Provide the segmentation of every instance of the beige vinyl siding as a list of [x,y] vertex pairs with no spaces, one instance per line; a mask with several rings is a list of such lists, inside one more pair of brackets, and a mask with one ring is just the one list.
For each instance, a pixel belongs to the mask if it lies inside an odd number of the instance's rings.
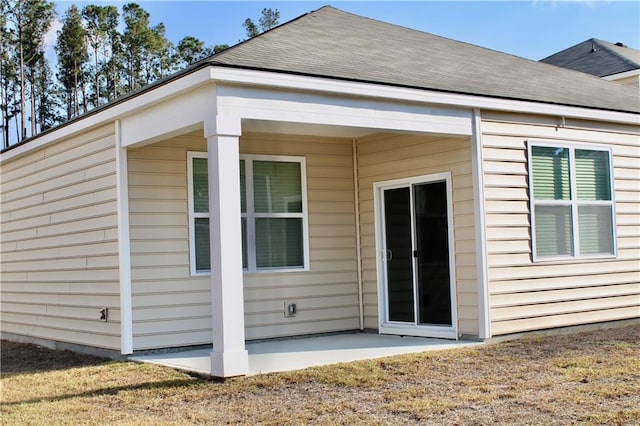
[[[241,138],[240,153],[269,155],[302,156],[306,159],[310,266],[309,272],[263,273],[253,273],[244,275],[246,332],[247,339],[296,335],[359,329],[358,291],[356,267],[355,211],[352,148],[351,139],[296,136],[280,136],[269,134],[247,134]],[[296,317],[284,318],[284,302],[296,302],[298,310]]]
[[412,177],[451,171],[453,192],[454,237],[456,278],[458,329],[460,333],[478,335],[478,310],[475,249],[475,239],[471,166],[471,146],[469,138],[455,138],[440,136],[379,134],[359,139],[357,144],[363,275],[365,327],[376,329],[378,325],[378,310],[374,210],[374,183],[396,179]]
[[631,86],[638,88],[640,88],[640,75],[633,75],[635,76],[631,76],[623,78],[617,78],[613,80],[614,82]]
[[[266,273],[248,273],[244,275],[246,339],[255,339],[355,329],[359,328],[358,293],[355,252],[355,230],[351,141],[346,139],[260,134],[245,134],[240,141],[241,154],[301,156],[306,158],[309,236],[310,240],[310,270],[302,272]],[[189,233],[187,197],[187,151],[206,151],[206,141],[197,132],[138,149],[128,150],[130,195],[134,349],[203,344],[211,342],[210,276],[190,276],[189,261]],[[284,302],[297,302],[298,312],[295,317],[284,318]]]
[[[31,337],[120,350],[120,313],[118,255],[116,175],[114,128],[111,124],[56,143],[2,163],[0,191],[2,206],[0,225],[2,229],[1,258],[2,331]],[[100,309],[109,308],[109,321],[100,321]]]
[[201,151],[206,149],[206,141],[200,136],[193,134],[182,136],[140,148],[128,150],[129,193],[129,210],[131,249],[133,342],[133,350],[210,343],[212,339],[210,280],[204,276],[191,277],[189,266],[189,243],[187,193],[187,151]]
[[[523,116],[483,112],[482,133],[485,178],[486,216],[490,300],[491,332],[495,335],[545,328],[637,317],[640,313],[640,149],[638,127],[568,120],[564,124],[552,118]],[[616,258],[566,261],[550,261],[532,262],[531,247],[526,142],[531,139],[586,145],[608,146],[612,147],[618,254]]]

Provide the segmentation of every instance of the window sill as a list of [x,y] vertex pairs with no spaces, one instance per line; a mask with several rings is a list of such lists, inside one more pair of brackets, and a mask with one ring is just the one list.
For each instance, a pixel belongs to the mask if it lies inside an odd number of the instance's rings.
[[243,273],[246,275],[255,275],[281,273],[309,272],[311,270],[307,267],[302,267],[298,268],[283,268],[263,269],[251,270],[243,269]]
[[596,261],[607,261],[614,260],[618,258],[618,256],[614,254],[615,255],[596,255],[590,256],[570,257],[562,256],[564,257],[533,258],[532,263],[537,265],[538,264],[567,264],[584,263],[588,263]]
[[[265,275],[274,274],[304,272],[310,272],[310,267],[305,267],[303,268],[283,268],[265,269],[253,270],[243,269],[243,275]],[[208,271],[196,271],[198,272],[193,272],[189,275],[192,277],[210,276],[212,272]]]

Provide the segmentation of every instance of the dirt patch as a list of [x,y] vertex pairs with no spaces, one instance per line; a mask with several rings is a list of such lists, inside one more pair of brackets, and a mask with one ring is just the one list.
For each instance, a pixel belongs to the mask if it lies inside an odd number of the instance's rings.
[[2,340],[0,347],[0,371],[3,375],[8,373],[35,372],[40,372],[92,365],[96,365],[110,361],[107,359],[90,355],[84,355],[65,350],[63,351],[52,350],[44,347],[32,344],[25,344]]

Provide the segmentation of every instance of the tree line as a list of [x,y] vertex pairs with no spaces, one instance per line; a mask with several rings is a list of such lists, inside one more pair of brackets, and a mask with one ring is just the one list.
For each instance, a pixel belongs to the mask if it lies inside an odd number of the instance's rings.
[[[7,147],[80,115],[175,72],[197,61],[228,48],[226,44],[208,45],[194,36],[184,36],[176,45],[167,39],[165,24],[150,25],[150,13],[136,3],[123,4],[121,10],[112,5],[86,5],[81,8],[75,5],[70,6],[60,19],[61,27],[57,32],[55,73],[45,55],[45,36],[56,20],[55,3],[47,0],[0,0],[0,96],[2,147]],[[257,25],[248,17],[243,24],[248,39],[278,25],[279,13],[277,9],[264,8]]]

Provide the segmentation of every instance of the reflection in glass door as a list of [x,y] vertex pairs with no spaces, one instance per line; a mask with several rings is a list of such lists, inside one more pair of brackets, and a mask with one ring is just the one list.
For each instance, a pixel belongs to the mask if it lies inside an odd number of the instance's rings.
[[410,216],[410,194],[409,187],[390,189],[384,192],[385,223],[387,278],[387,292],[388,316],[390,321],[413,322],[415,317],[414,308],[414,300],[412,244],[412,236]]
[[413,185],[415,228],[415,264],[417,280],[418,309],[419,313],[417,323],[424,324],[452,325],[451,308],[448,227],[446,188],[446,181]]

